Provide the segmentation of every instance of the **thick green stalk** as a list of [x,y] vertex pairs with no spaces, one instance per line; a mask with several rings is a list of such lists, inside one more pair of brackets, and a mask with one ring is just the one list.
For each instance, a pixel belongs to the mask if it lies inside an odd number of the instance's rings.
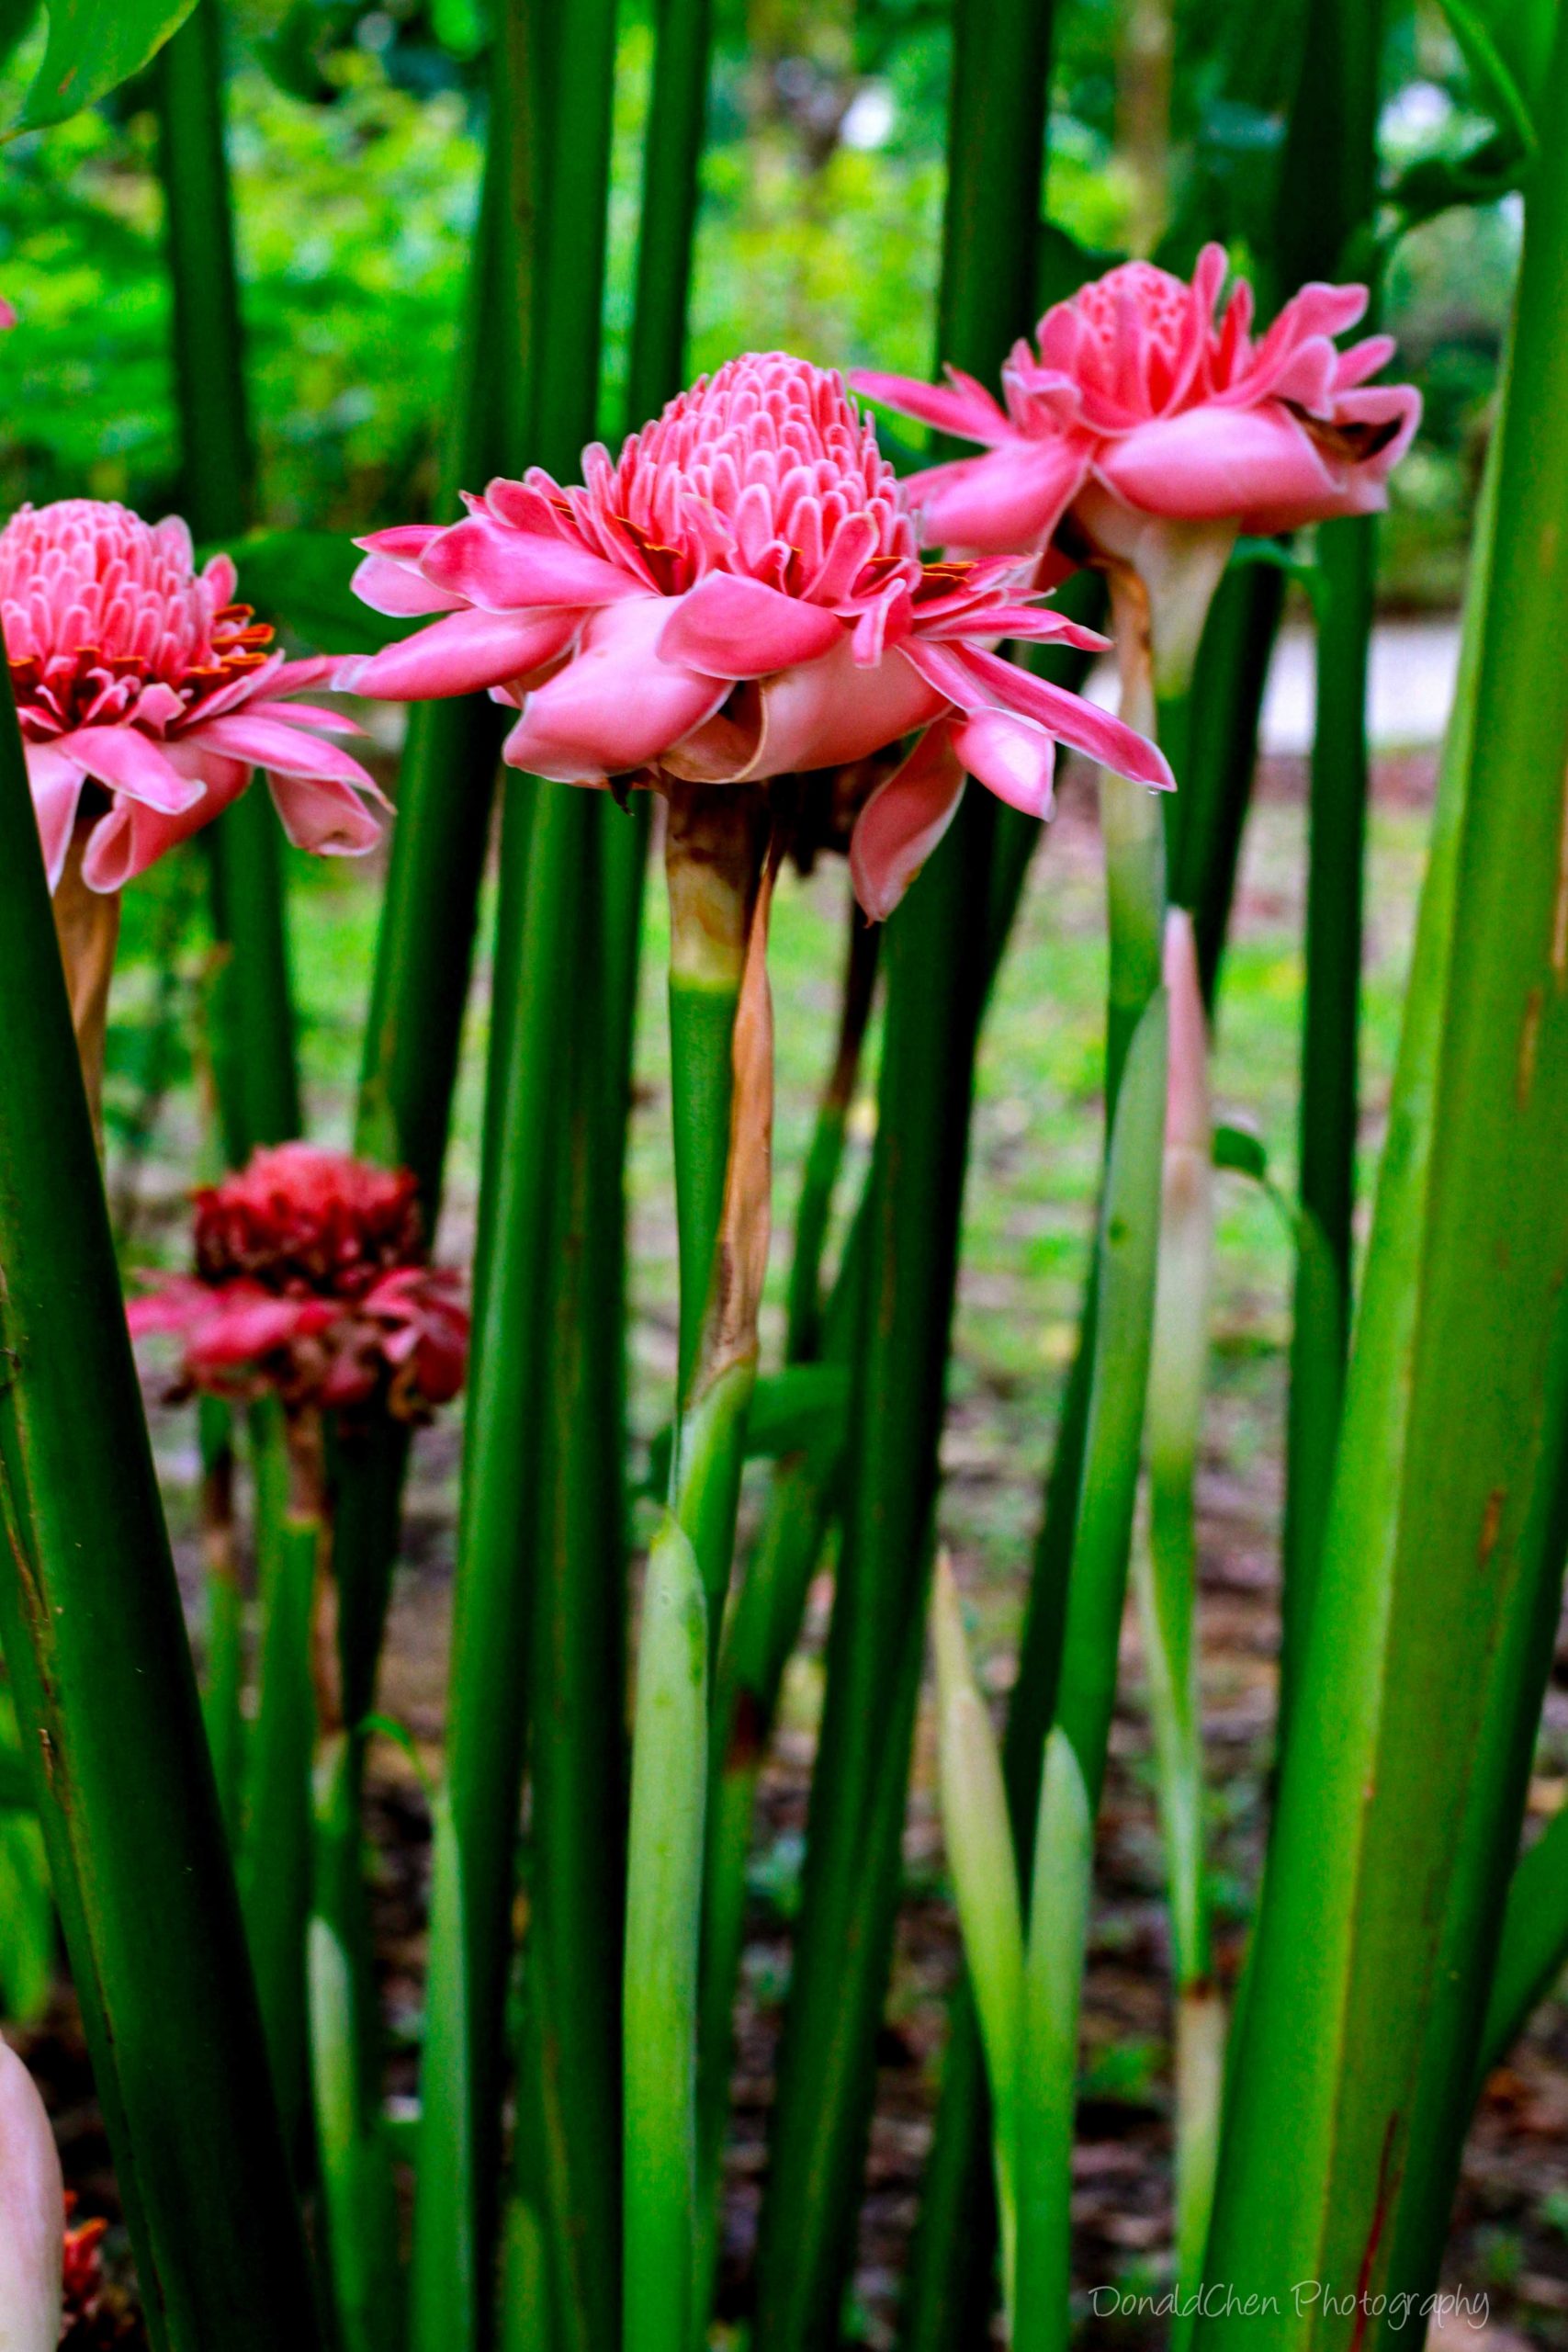
[[109,1227],[60,967],[30,793],[7,690],[0,703],[0,1001],[28,1012],[13,1025],[0,1071],[0,1257],[6,1381],[0,1390],[0,1514],[5,1519],[0,1627],[26,1749],[155,2344],[180,2352],[220,2343],[234,2352],[318,2343],[309,2266],[271,2088],[260,2021],[119,1295]]
[[[1496,523],[1476,650],[1473,703],[1458,713],[1445,820],[1427,893],[1314,1607],[1289,1745],[1222,2154],[1210,2273],[1243,2285],[1306,2277],[1380,2291],[1393,2247],[1426,2224],[1440,2198],[1389,2227],[1411,2154],[1421,2074],[1463,2100],[1472,2073],[1502,1873],[1516,1836],[1543,1595],[1560,1573],[1568,1417],[1568,1330],[1560,1309],[1568,1266],[1568,1209],[1553,1182],[1568,1136],[1568,948],[1561,876],[1568,684],[1550,656],[1568,606],[1568,566],[1558,521],[1568,496],[1568,358],[1557,331],[1558,288],[1568,256],[1568,26],[1555,50],[1547,122],[1529,192],[1511,379],[1499,436]],[[1350,2319],[1288,2310],[1248,2343],[1348,2342]],[[1399,2282],[1428,2272],[1431,2236],[1418,2256],[1395,2256]],[[1199,2327],[1205,2346],[1236,2327],[1218,2315]],[[1450,2181],[1459,2132],[1443,2132]]]
[[[164,186],[185,515],[198,543],[237,539],[253,520],[254,476],[223,115],[223,37],[218,0],[202,0],[162,50],[154,68],[160,125],[159,166]],[[213,1058],[227,1157],[236,1164],[255,1146],[298,1135],[301,1115],[288,972],[283,867],[276,821],[266,792],[252,787],[204,835],[211,874],[214,929],[224,956],[212,996]]]
[[[1376,562],[1376,520],[1364,516],[1321,525],[1316,553],[1327,590],[1318,619],[1317,683],[1311,780],[1300,1125],[1301,1201],[1327,1248],[1337,1278],[1338,1329],[1327,1309],[1316,1264],[1298,1266],[1287,1450],[1280,1739],[1286,1737],[1314,1592],[1342,1396],[1325,1373],[1348,1339],[1359,1099],[1358,1073],[1364,843],[1369,773],[1365,710]],[[1281,167],[1275,240],[1280,286],[1342,274],[1348,244],[1370,219],[1377,196],[1376,133],[1383,21],[1382,0],[1309,0],[1302,74]]]
[[[412,2299],[415,2352],[447,2352],[463,2341],[449,2315],[472,2306],[472,2280],[484,2274],[468,2215],[451,2196],[446,2173],[455,2139],[466,2142],[465,2174],[482,2198],[498,2167],[504,1995],[511,1953],[514,1860],[525,1734],[524,1694],[534,1600],[527,1571],[539,1502],[548,1273],[547,1254],[565,1050],[558,982],[581,937],[581,865],[572,797],[562,789],[514,779],[507,795],[537,797],[525,861],[525,913],[511,932],[516,965],[496,969],[491,1080],[501,1085],[485,1280],[476,1302],[455,1596],[446,1770],[450,1864],[461,1876],[466,1966],[446,1978],[446,1996],[461,1999],[465,2064],[423,2083]],[[468,2107],[466,2133],[446,2110],[460,2096]],[[458,2028],[449,2018],[440,2027],[443,2046],[450,2046]],[[437,1880],[432,1904],[453,1905]],[[428,2321],[441,2332],[428,2339],[420,2332]]]
[[639,1647],[627,1877],[625,1984],[626,2221],[624,2343],[627,2352],[690,2352],[695,2156],[694,2056],[706,1779],[708,1605],[694,1554],[673,1517],[667,1517],[649,1555]]
[[310,1773],[317,1723],[311,1654],[322,1531],[319,1518],[299,1515],[290,1508],[286,1440],[280,1408],[271,1400],[252,1414],[262,1630],[257,1664],[257,1711],[248,1747],[240,1878],[242,1899],[277,2098],[289,2149],[299,2154],[308,2094],[305,1930],[310,1898]]
[[358,1770],[353,1736],[338,1732],[323,1741],[314,1771],[312,1889],[306,1950],[314,2120],[335,2317],[344,2352],[396,2352],[401,2333],[398,2206],[390,2151],[382,2115],[379,2018],[373,2005],[374,1981],[364,1894]]
[[[868,1310],[852,1391],[851,1481],[834,1609],[821,1747],[812,1791],[807,1871],[759,2254],[758,2352],[798,2352],[830,2339],[851,2247],[874,2084],[873,2053],[897,1911],[903,1804],[919,1677],[942,1416],[976,1044],[988,967],[987,933],[973,912],[989,902],[996,809],[987,796],[971,790],[953,831],[887,929],[888,994],[868,1251]],[[990,378],[1014,338],[1033,322],[1052,9],[1040,0],[962,0],[956,8],[938,356]]]
[[788,1294],[785,1354],[787,1363],[807,1363],[818,1353],[822,1317],[821,1262],[865,1033],[870,1018],[877,968],[879,933],[852,904],[837,1050],[821,1099],[801,1182]]
[[660,0],[642,183],[636,305],[633,321],[627,407],[632,430],[656,414],[683,381],[688,300],[698,204],[711,44],[711,0]]
[[1200,2280],[1216,2143],[1224,2018],[1211,1982],[1211,1928],[1205,1850],[1202,1726],[1196,1619],[1197,1571],[1195,1485],[1208,1355],[1213,1249],[1213,1137],[1208,1083],[1208,1042],[1193,928],[1187,911],[1174,908],[1168,919],[1166,972],[1171,1035],[1157,1273],[1146,1423],[1149,1504],[1148,1538],[1134,1558],[1134,1578],[1142,1623],[1164,1840],[1177,2010],[1176,2241],[1178,2296],[1190,2295]]
[[532,1742],[527,1996],[534,2020],[540,2165],[558,2341],[576,2352],[615,2352],[620,2323],[621,1996],[626,1756],[621,1693],[626,1686],[626,1529],[619,1437],[622,1162],[627,1090],[613,1041],[615,987],[607,934],[626,915],[610,902],[602,868],[606,826],[629,828],[630,820],[592,795],[549,787],[559,805],[549,813],[576,835],[583,922],[574,940],[576,982],[558,1014],[566,1032],[547,1327],[552,1336],[542,1442],[547,1468],[539,1510],[529,1705]]
[[233,1515],[234,1465],[231,1415],[226,1403],[204,1396],[198,1407],[202,1473],[201,1505],[204,1587],[203,1647],[205,1674],[202,1705],[220,1808],[232,1848],[237,1849],[240,1829],[243,1762],[244,1595],[241,1579]]
[[1251,563],[1229,572],[1214,595],[1194,675],[1187,770],[1180,779],[1180,794],[1190,804],[1180,858],[1171,876],[1171,899],[1193,913],[1204,1001],[1213,1012],[1230,919],[1244,830],[1258,754],[1258,730],[1268,672],[1283,605],[1286,575],[1278,565]]

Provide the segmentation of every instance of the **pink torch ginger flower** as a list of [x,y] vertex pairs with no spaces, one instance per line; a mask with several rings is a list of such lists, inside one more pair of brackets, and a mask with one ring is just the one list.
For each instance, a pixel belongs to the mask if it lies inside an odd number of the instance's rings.
[[863,761],[911,733],[919,739],[861,811],[851,845],[854,886],[868,914],[886,915],[951,820],[968,772],[1010,804],[1038,817],[1050,813],[1055,743],[1063,741],[1146,784],[1168,786],[1170,773],[1154,747],[1082,700],[1000,660],[991,649],[1003,638],[1099,646],[1100,639],[1020,595],[1017,553],[957,563],[922,564],[903,492],[839,376],[782,354],[739,356],[669,403],[660,419],[628,438],[616,462],[597,444],[584,454],[585,484],[564,488],[536,468],[523,481],[495,481],[457,525],[400,526],[367,537],[355,587],[378,611],[439,617],[388,651],[339,670],[339,685],[401,700],[488,689],[521,713],[504,748],[509,763],[552,779],[588,785],[746,784]]
[[24,506],[0,534],[0,616],[51,890],[58,888],[78,825],[87,829],[81,875],[90,890],[111,894],[219,813],[244,789],[254,768],[266,768],[284,831],[296,845],[324,854],[362,854],[375,845],[380,829],[364,801],[383,799],[367,771],[321,733],[353,730],[350,721],[328,710],[281,697],[332,674],[333,657],[290,662],[269,649],[273,632],[235,602],[236,571],[228,555],[215,556],[197,575],[186,526],[175,517],[150,526],[120,504],[68,499],[38,510]]
[[1269,535],[1316,520],[1378,510],[1387,504],[1387,477],[1416,433],[1422,403],[1414,388],[1367,382],[1394,354],[1393,339],[1378,334],[1339,351],[1334,339],[1359,322],[1369,300],[1365,287],[1309,283],[1285,306],[1264,336],[1251,338],[1252,288],[1239,280],[1216,323],[1215,308],[1228,266],[1223,246],[1206,246],[1190,284],[1144,261],[1124,264],[1047,311],[1037,327],[1037,352],[1021,340],[1003,368],[1004,408],[976,380],[953,369],[945,387],[859,370],[852,380],[866,394],[942,432],[985,444],[987,455],[938,466],[910,478],[908,488],[931,542],[981,553],[1044,548],[1068,513],[1092,543],[1120,554],[1129,516],[1190,523],[1231,522],[1249,532]]
[[302,1142],[258,1150],[243,1171],[196,1194],[195,1276],[168,1278],[129,1308],[131,1332],[173,1331],[185,1338],[184,1386],[232,1396],[274,1390],[291,1409],[352,1410],[377,1403],[400,1419],[420,1419],[457,1394],[465,1378],[469,1323],[455,1275],[426,1263],[414,1180],[407,1170],[389,1171]]
[[61,2167],[51,2124],[28,2070],[9,2046],[0,2040],[0,2352],[54,2352],[61,2332],[63,2280],[65,2204]]

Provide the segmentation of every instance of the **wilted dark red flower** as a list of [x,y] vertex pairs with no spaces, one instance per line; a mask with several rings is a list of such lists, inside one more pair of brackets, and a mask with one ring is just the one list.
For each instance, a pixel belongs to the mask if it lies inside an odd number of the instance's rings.
[[184,1338],[183,1386],[231,1397],[275,1392],[288,1408],[349,1412],[373,1405],[403,1419],[419,1419],[459,1392],[465,1376],[470,1322],[457,1274],[428,1265],[413,1177],[297,1142],[256,1152],[243,1170],[196,1194],[195,1275],[165,1279],[129,1308],[132,1334],[171,1331]]

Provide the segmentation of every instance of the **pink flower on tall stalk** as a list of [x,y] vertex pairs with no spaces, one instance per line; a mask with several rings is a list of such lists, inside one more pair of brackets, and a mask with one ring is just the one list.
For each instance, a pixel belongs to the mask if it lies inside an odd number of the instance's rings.
[[53,2352],[60,2337],[63,2283],[65,2204],[61,2165],[51,2124],[29,2071],[9,2046],[0,2040],[0,2345],[7,2352]]
[[420,1419],[459,1392],[466,1371],[470,1320],[455,1273],[427,1264],[414,1178],[298,1141],[256,1151],[243,1170],[196,1194],[194,1275],[166,1278],[128,1309],[133,1335],[166,1330],[184,1337],[183,1386],[229,1396],[276,1393],[288,1408],[352,1412],[374,1406],[403,1419]]
[[365,801],[383,802],[372,776],[322,733],[356,731],[334,712],[282,697],[331,676],[333,657],[290,662],[270,650],[273,631],[235,601],[236,567],[222,554],[196,572],[188,530],[176,517],[151,526],[118,503],[68,499],[37,510],[23,506],[0,534],[0,616],[51,891],[59,887],[74,838],[81,851],[81,878],[91,891],[110,895],[218,814],[244,789],[254,768],[266,769],[278,814],[290,841],[315,853],[360,854],[375,845],[380,828]]
[[1230,522],[1258,535],[1385,506],[1387,477],[1416,433],[1422,404],[1415,388],[1368,383],[1394,354],[1393,338],[1372,335],[1341,351],[1334,341],[1363,316],[1367,288],[1312,282],[1287,303],[1263,337],[1252,339],[1252,289],[1241,279],[1215,320],[1228,262],[1223,246],[1205,246],[1190,284],[1142,260],[1124,264],[1048,311],[1038,324],[1036,350],[1021,340],[1003,368],[1004,408],[975,379],[950,368],[946,386],[861,370],[851,379],[866,394],[944,433],[985,444],[987,455],[940,465],[911,477],[907,487],[931,543],[979,553],[1045,548],[1066,515],[1093,545],[1119,555],[1141,518],[1191,524]]
[[998,658],[999,639],[1098,646],[1101,640],[1021,595],[1016,550],[974,561],[922,564],[904,492],[839,376],[782,354],[738,357],[674,400],[613,459],[597,444],[584,453],[585,484],[564,488],[536,468],[523,481],[495,481],[457,525],[400,526],[371,536],[355,584],[368,605],[389,615],[435,615],[431,626],[379,654],[339,670],[340,686],[411,700],[487,689],[520,711],[504,750],[510,763],[552,779],[593,786],[743,785],[862,761],[912,734],[919,739],[861,810],[851,846],[854,886],[869,914],[886,915],[952,819],[967,773],[1028,814],[1049,814],[1055,743],[1063,741],[1147,785],[1169,786],[1169,769],[1152,745],[1080,699]]

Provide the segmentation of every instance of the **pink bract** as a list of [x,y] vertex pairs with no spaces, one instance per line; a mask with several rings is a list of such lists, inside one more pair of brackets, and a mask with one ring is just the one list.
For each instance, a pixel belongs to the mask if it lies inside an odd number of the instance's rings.
[[457,525],[400,526],[367,537],[355,587],[376,610],[434,616],[428,627],[378,655],[339,670],[340,686],[409,700],[485,688],[520,711],[504,752],[511,764],[564,782],[744,784],[861,761],[911,734],[919,740],[863,809],[851,846],[855,888],[869,914],[887,914],[953,815],[967,771],[1012,805],[1038,817],[1050,813],[1055,744],[1065,741],[1141,782],[1167,787],[1170,772],[1154,746],[1082,700],[994,657],[1002,638],[1099,646],[1102,640],[1026,597],[1017,554],[956,563],[922,563],[904,492],[839,376],[782,354],[740,356],[678,397],[613,460],[600,445],[584,452],[584,484],[564,488],[536,468],[523,481],[495,481]]
[[290,1407],[347,1411],[374,1404],[401,1419],[420,1419],[457,1394],[465,1378],[470,1320],[455,1274],[426,1263],[414,1180],[407,1170],[389,1170],[302,1142],[258,1150],[243,1170],[196,1194],[195,1275],[166,1278],[128,1309],[132,1334],[170,1331],[185,1339],[182,1381],[188,1387],[231,1396],[274,1391]]
[[1020,341],[1003,369],[1004,408],[975,379],[951,369],[945,386],[858,370],[852,380],[868,395],[944,433],[986,444],[987,454],[929,469],[908,482],[930,542],[978,552],[1044,548],[1069,509],[1092,541],[1115,543],[1117,508],[1175,522],[1234,522],[1262,535],[1386,505],[1386,479],[1416,431],[1422,403],[1414,388],[1367,382],[1394,354],[1391,337],[1371,336],[1342,351],[1334,341],[1364,314],[1366,288],[1310,283],[1286,304],[1264,336],[1251,337],[1252,288],[1239,280],[1215,320],[1227,265],[1223,247],[1205,247],[1190,283],[1143,261],[1124,264],[1047,311],[1037,328],[1037,350]]
[[91,824],[81,869],[89,888],[112,893],[215,816],[247,786],[253,769],[265,769],[285,833],[299,846],[322,854],[359,854],[374,847],[380,827],[364,802],[384,800],[366,769],[321,733],[355,731],[345,718],[283,696],[331,676],[333,657],[290,662],[269,649],[273,632],[235,602],[235,565],[222,554],[196,572],[188,530],[176,517],[151,526],[118,503],[69,499],[39,509],[22,507],[0,534],[0,616],[51,890],[58,885],[77,824]]
[[37,2087],[22,2060],[0,2040],[0,2342],[17,2352],[53,2352],[60,2336],[62,2299],[65,2204],[61,2166],[52,2131]]

